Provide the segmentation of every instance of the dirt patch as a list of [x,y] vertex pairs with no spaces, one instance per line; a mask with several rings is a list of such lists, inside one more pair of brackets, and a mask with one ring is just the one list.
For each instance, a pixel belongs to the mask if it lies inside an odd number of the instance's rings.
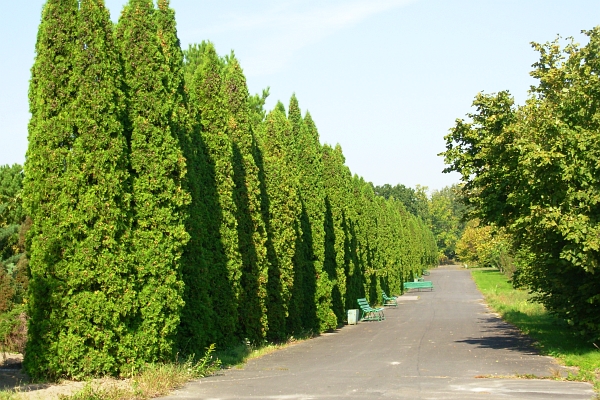
[[14,353],[0,352],[0,369],[15,369],[20,370],[22,367],[23,355],[18,353]]
[[[12,370],[4,368],[0,368],[0,390],[4,390],[14,392],[18,400],[58,400],[62,396],[70,396],[81,390],[86,386],[87,382],[65,381],[58,383],[30,383],[28,376],[19,370]],[[131,384],[130,380],[118,380],[109,378],[90,380],[91,386],[96,389],[101,388],[105,390],[109,390],[113,388],[124,389],[130,388]]]
[[75,382],[67,381],[59,383],[32,383],[29,377],[22,370],[22,364],[23,358],[22,354],[14,353],[0,353],[0,390],[5,391],[16,392],[18,399],[29,400],[47,399],[52,400],[57,399],[62,395],[70,395],[83,388],[85,384],[84,382]]

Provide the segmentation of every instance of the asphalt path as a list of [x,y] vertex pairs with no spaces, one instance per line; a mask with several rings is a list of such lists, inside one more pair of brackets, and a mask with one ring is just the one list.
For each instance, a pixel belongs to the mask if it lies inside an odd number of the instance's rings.
[[228,369],[215,376],[190,383],[164,399],[379,399],[590,399],[594,397],[592,386],[586,383],[541,379],[520,379],[516,376],[550,377],[567,373],[552,358],[538,355],[530,341],[511,326],[505,323],[487,308],[468,271],[450,265],[433,270],[427,279],[433,282],[434,290],[409,293],[401,297],[397,308],[386,308],[384,322],[361,322],[289,347],[250,361],[240,369]]

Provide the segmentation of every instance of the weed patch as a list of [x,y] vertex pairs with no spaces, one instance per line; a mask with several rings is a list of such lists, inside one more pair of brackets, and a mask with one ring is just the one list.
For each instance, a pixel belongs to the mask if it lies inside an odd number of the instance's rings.
[[89,381],[82,390],[72,395],[65,395],[60,397],[61,400],[119,400],[148,399],[167,394],[173,390],[191,380],[201,378],[213,374],[220,369],[221,363],[219,359],[214,357],[214,345],[211,345],[203,357],[196,361],[192,356],[183,362],[147,364],[137,375],[125,380],[113,380],[108,382],[101,380]]

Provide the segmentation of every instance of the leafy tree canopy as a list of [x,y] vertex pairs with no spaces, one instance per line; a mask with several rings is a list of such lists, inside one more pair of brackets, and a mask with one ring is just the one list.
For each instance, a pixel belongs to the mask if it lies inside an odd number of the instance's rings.
[[589,43],[582,47],[571,40],[561,49],[560,39],[544,44],[532,43],[541,56],[531,74],[539,83],[531,89],[526,105],[516,107],[510,93],[478,94],[473,104],[477,111],[468,115],[471,121],[459,120],[446,138],[447,149],[443,154],[448,165],[446,171],[457,171],[462,175],[464,200],[473,207],[472,214],[480,218],[483,223],[506,228],[513,238],[516,246],[529,257],[516,273],[515,282],[530,288],[549,310],[564,318],[582,333],[600,337],[600,206],[600,107],[600,26],[584,33],[589,37]]

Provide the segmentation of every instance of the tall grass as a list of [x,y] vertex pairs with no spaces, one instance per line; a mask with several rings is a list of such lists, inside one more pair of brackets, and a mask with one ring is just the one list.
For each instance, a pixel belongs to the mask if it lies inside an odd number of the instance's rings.
[[113,385],[91,381],[80,391],[73,395],[60,397],[61,399],[78,400],[113,400],[148,399],[167,394],[176,388],[181,386],[191,380],[201,378],[212,374],[220,369],[221,361],[213,356],[215,346],[211,345],[204,356],[196,361],[192,356],[183,362],[148,364],[137,374],[125,382],[117,380]]
[[272,343],[266,342],[261,345],[254,345],[247,341],[237,346],[236,346],[216,352],[216,355],[222,363],[223,367],[229,367],[241,368],[245,362],[255,358],[258,358],[301,341],[309,339],[315,336],[310,332],[304,332],[295,336],[291,336],[286,340],[279,343]]
[[[192,380],[204,377],[213,374],[222,368],[243,368],[244,363],[252,359],[258,358],[303,340],[311,338],[313,334],[305,333],[296,337],[291,337],[281,343],[265,343],[261,345],[253,345],[249,341],[227,349],[216,351],[214,346],[210,347],[202,358],[198,360],[191,358],[179,363],[151,364],[146,365],[139,373],[128,379],[98,379],[88,381],[84,388],[73,394],[60,396],[60,400],[137,400],[148,399],[164,395]],[[0,391],[0,400],[22,400],[23,396],[18,390]]]
[[593,383],[596,391],[600,393],[600,343],[592,343],[574,333],[569,325],[547,312],[543,305],[530,302],[531,296],[527,291],[514,289],[506,276],[496,270],[472,270],[472,276],[477,286],[484,296],[489,306],[500,314],[503,319],[519,328],[523,332],[535,340],[537,346],[542,354],[548,355],[556,358],[566,366],[575,367],[577,372],[569,375],[569,379],[587,381]]
[[[127,379],[96,379],[88,381],[82,389],[73,394],[67,395],[60,395],[59,400],[144,400],[164,395],[192,380],[204,377],[213,374],[221,368],[221,361],[214,356],[215,345],[209,347],[203,357],[196,359],[191,357],[181,362],[148,364],[138,373]],[[20,400],[29,398],[28,394],[18,388],[11,390],[0,390],[0,400]],[[42,398],[42,394],[31,393],[36,398]]]

